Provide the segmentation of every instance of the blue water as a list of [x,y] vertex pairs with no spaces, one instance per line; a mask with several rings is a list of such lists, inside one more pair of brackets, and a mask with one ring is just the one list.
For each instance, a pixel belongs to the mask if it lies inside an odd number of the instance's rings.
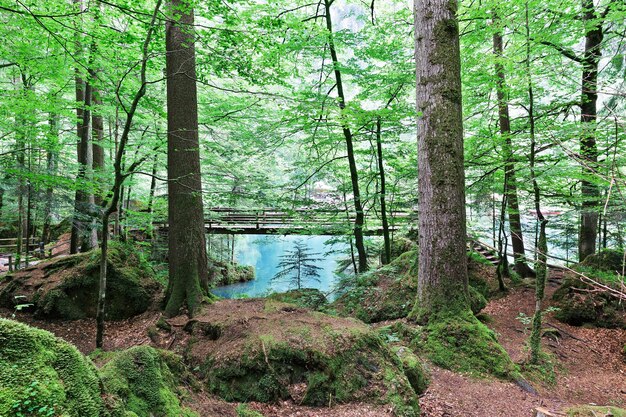
[[319,289],[324,292],[329,291],[338,279],[334,272],[337,268],[337,260],[347,257],[347,243],[328,244],[334,237],[326,236],[275,236],[253,235],[237,235],[235,246],[235,257],[238,264],[254,266],[256,279],[248,282],[213,288],[212,293],[225,298],[233,298],[245,295],[250,297],[261,296],[274,292],[283,292],[293,288],[288,282],[278,281],[271,282],[278,270],[277,265],[281,261],[280,256],[293,249],[294,243],[298,240],[305,244],[308,250],[323,260],[316,264],[321,267],[319,283],[312,280],[303,283],[303,287]]

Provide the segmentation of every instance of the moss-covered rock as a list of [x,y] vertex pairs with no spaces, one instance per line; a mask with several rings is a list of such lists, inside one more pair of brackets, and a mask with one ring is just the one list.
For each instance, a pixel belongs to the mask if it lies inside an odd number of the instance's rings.
[[396,346],[391,349],[399,358],[403,366],[404,371],[410,384],[418,395],[424,393],[428,387],[429,381],[428,373],[425,370],[419,357],[416,355],[409,349],[403,346]]
[[[97,298],[99,283],[99,263],[100,251],[96,250],[89,253],[74,255],[45,262],[13,273],[0,283],[0,306],[12,308],[16,304],[33,304],[36,316],[69,319],[80,319],[96,316]],[[129,246],[113,243],[110,249],[108,263],[107,304],[107,320],[119,320],[134,316],[147,310],[161,291],[161,286],[154,280],[152,271],[147,262],[143,260],[140,255]]]
[[101,379],[107,396],[107,417],[127,417],[131,415],[139,417],[168,417],[172,416],[191,417],[197,415],[181,405],[178,388],[180,384],[180,378],[185,369],[180,357],[170,352],[158,350],[147,346],[141,346],[122,351],[108,354],[108,361],[100,370]]
[[412,346],[416,351],[424,352],[433,363],[444,368],[477,376],[484,375],[493,375],[500,378],[509,379],[519,379],[519,369],[511,360],[508,354],[498,342],[494,333],[469,312],[446,316],[439,316],[431,320],[419,336],[414,339]]
[[312,288],[305,288],[301,289],[296,289],[281,293],[273,293],[266,298],[296,305],[300,307],[309,308],[316,310],[327,304],[327,300],[324,294],[320,290]]
[[406,377],[399,359],[384,344],[378,334],[362,323],[352,319],[337,318],[273,300],[257,299],[222,300],[212,304],[185,326],[192,333],[186,355],[191,366],[197,368],[209,391],[229,401],[246,402],[250,401],[269,402],[290,398],[301,404],[318,406],[353,401],[362,401],[392,404],[401,416],[419,415],[419,408],[414,391]]
[[604,271],[615,273],[622,273],[624,258],[624,253],[625,252],[611,249],[606,249],[594,254],[588,255],[580,265],[593,268]]
[[[414,307],[417,290],[417,262],[418,252],[414,250],[402,254],[387,265],[378,269],[356,276],[347,282],[342,294],[337,300],[330,304],[329,308],[342,315],[355,317],[367,323],[371,323],[407,317]],[[470,291],[470,302],[473,310],[476,314],[486,306],[486,297],[494,292],[492,281],[495,276],[495,268],[484,265],[476,265],[476,262],[468,262],[468,270],[471,284],[478,286]]]
[[10,320],[0,319],[0,416],[42,416],[97,417],[101,415],[102,405],[97,372],[92,363],[79,353],[77,349],[48,332],[30,327]]
[[255,279],[255,271],[253,266],[240,265],[229,262],[224,262],[216,260],[211,260],[210,274],[212,283],[217,286],[221,286],[250,281]]
[[575,326],[579,326],[587,324],[599,327],[612,328],[626,328],[626,306],[616,298],[605,292],[589,291],[594,288],[574,277],[567,277],[553,295],[553,300],[556,301],[555,305],[559,310],[555,312],[555,316],[558,320]]

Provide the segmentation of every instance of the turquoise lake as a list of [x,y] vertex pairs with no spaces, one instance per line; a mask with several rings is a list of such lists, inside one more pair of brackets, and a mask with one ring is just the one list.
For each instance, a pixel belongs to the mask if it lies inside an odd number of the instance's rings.
[[254,267],[256,279],[248,282],[213,288],[212,293],[225,298],[233,298],[243,296],[255,297],[260,296],[273,292],[283,292],[293,288],[289,283],[273,281],[272,279],[278,271],[278,265],[281,260],[280,256],[293,249],[296,240],[306,245],[307,249],[321,259],[316,265],[321,266],[319,282],[311,281],[305,282],[303,286],[309,288],[317,288],[324,292],[330,291],[338,278],[334,272],[337,268],[337,261],[348,256],[348,245],[342,242],[331,244],[329,243],[336,238],[329,236],[278,236],[256,235],[237,235],[235,245],[235,260],[242,265],[250,265]]

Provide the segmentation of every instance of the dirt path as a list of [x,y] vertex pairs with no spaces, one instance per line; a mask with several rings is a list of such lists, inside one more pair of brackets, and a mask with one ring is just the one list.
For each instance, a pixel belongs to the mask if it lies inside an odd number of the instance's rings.
[[[542,406],[553,411],[560,411],[571,405],[592,403],[602,405],[626,406],[626,364],[620,351],[626,343],[626,330],[581,328],[561,323],[548,314],[545,321],[560,328],[561,337],[554,339],[544,337],[542,341],[544,348],[558,358],[560,368],[557,372],[557,380],[554,386],[538,386],[539,396],[528,394],[512,383],[474,379],[436,368],[432,370],[433,376],[431,385],[420,401],[424,416],[433,417],[453,416],[482,417],[486,416],[529,417],[535,407]],[[532,317],[534,306],[534,288],[519,287],[513,290],[505,297],[490,301],[484,312],[494,320],[487,325],[497,332],[499,340],[515,362],[522,362],[527,356],[526,343],[529,330],[517,317],[520,312]],[[557,285],[551,282],[546,290],[546,299],[549,307],[551,297]]]

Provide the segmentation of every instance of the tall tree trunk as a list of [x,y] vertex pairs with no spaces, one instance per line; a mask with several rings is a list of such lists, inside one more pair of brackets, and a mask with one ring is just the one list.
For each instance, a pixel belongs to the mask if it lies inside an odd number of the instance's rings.
[[[507,90],[504,68],[500,60],[503,55],[503,40],[499,27],[493,35],[493,47],[496,58],[495,65],[498,107],[500,133],[504,140],[503,147],[505,162],[505,193],[506,197],[511,235],[511,240],[514,256],[514,269],[522,278],[535,276],[534,272],[527,264],[525,258],[525,251],[521,223],[516,180],[516,172],[512,144],[508,101],[506,92]],[[499,25],[499,20],[497,15],[494,19],[494,24]]]
[[[93,165],[94,176],[97,180],[96,183],[100,184],[103,171],[105,164],[104,159],[104,147],[102,146],[104,141],[104,124],[100,106],[102,106],[102,101],[101,92],[97,89],[93,87],[92,94],[92,100],[95,108],[92,117],[92,143]],[[94,197],[95,204],[100,205],[102,202],[100,187],[99,186]]]
[[[77,159],[79,166],[79,173],[77,177],[77,183],[80,176],[81,167],[85,164],[81,159],[82,152],[81,145],[83,134],[83,122],[84,120],[83,109],[85,101],[85,84],[82,78],[80,70],[77,65],[74,70],[75,82],[76,115],[77,143]],[[78,253],[81,245],[81,236],[83,225],[79,218],[77,209],[83,203],[78,199],[82,196],[78,188],[75,193],[75,210],[73,215],[70,242],[70,254]],[[82,41],[81,43],[79,28],[76,28],[75,39],[75,49],[77,58],[82,56]],[[77,6],[78,11],[83,11],[82,0],[72,0]],[[76,187],[81,187],[78,183]]]
[[387,216],[386,199],[386,187],[384,166],[382,149],[381,126],[381,119],[378,115],[376,123],[377,160],[380,179],[380,205],[384,244],[384,253],[383,264],[388,264],[391,260],[391,245],[389,229],[389,224]]
[[582,62],[581,126],[580,151],[583,164],[582,170],[583,176],[581,183],[581,222],[579,236],[579,261],[583,261],[588,255],[595,253],[596,247],[598,216],[599,190],[593,178],[598,160],[598,151],[596,141],[597,91],[598,68],[601,55],[601,44],[603,40],[602,23],[599,23],[593,0],[582,0],[583,16],[583,24],[586,29],[585,38],[585,47]]
[[[29,192],[25,181],[26,169],[26,151],[28,140],[27,124],[28,124],[25,114],[19,113],[16,116],[16,159],[18,171],[18,180],[17,193],[18,207],[16,252],[15,263],[16,269],[20,268],[22,260],[22,253],[24,249],[24,237],[26,237],[26,253],[28,250],[28,219],[24,202],[24,196]],[[22,85],[23,100],[27,101],[27,91],[31,88],[27,80],[26,74],[22,73],[20,74]],[[16,79],[15,82],[17,89],[20,80]]]
[[[58,115],[51,112],[49,119],[49,139],[48,148],[46,154],[46,167],[47,175],[51,177],[56,175],[58,150]],[[44,217],[42,230],[41,241],[45,244],[49,243],[50,239],[54,191],[53,185],[49,184],[46,188],[44,210]]]
[[150,215],[152,221],[153,208],[156,189],[156,180],[158,161],[158,153],[154,152],[153,161],[151,172],[151,179],[149,195],[148,206],[148,211]]
[[193,11],[184,0],[170,0],[170,12],[177,17],[171,16],[166,23],[166,51],[168,139],[168,169],[169,281],[167,293],[166,315],[171,316],[178,314],[181,308],[186,305],[188,314],[192,316],[196,313],[204,296],[208,291],[208,262],[206,250],[199,151],[198,122],[194,37],[193,28],[194,19]]
[[417,301],[412,315],[421,321],[431,320],[446,314],[464,313],[469,310],[469,303],[466,246],[466,225],[462,110],[458,21],[456,17],[457,0],[415,0],[415,50],[417,81],[417,110],[421,115],[418,119],[419,256]]
[[[78,173],[76,179],[77,187],[75,195],[74,212],[70,243],[70,253],[76,253],[80,250],[86,252],[97,246],[97,236],[95,226],[95,218],[92,213],[95,203],[93,192],[89,190],[93,167],[93,151],[91,146],[89,129],[91,116],[90,109],[92,98],[92,93],[93,72],[89,71],[88,77],[92,79],[85,82],[81,77],[80,69],[75,67],[75,84],[77,123],[77,133],[79,140],[77,147]],[[75,47],[78,58],[82,55],[81,31],[77,30],[75,36]],[[81,0],[73,0],[79,11],[85,10]],[[91,46],[91,53],[90,64],[95,52],[95,39]]]
[[97,246],[97,236],[94,222],[93,211],[95,204],[94,196],[93,192],[89,190],[92,175],[93,159],[93,155],[89,132],[91,115],[90,106],[91,106],[92,90],[91,83],[86,81],[84,93],[84,103],[85,107],[82,111],[83,118],[81,126],[79,149],[79,168],[77,178],[77,188],[75,196],[74,217],[72,230],[71,245],[79,245],[74,249],[82,252],[86,252]]
[[360,194],[357,168],[353,144],[353,137],[352,132],[345,117],[344,112],[347,104],[344,92],[341,72],[339,68],[338,56],[335,48],[331,15],[331,9],[332,0],[324,0],[326,25],[328,32],[328,44],[333,64],[340,110],[342,129],[346,144],[347,151],[355,211],[354,235],[358,256],[358,272],[361,273],[367,271],[368,265],[363,232],[364,220],[364,212]]

